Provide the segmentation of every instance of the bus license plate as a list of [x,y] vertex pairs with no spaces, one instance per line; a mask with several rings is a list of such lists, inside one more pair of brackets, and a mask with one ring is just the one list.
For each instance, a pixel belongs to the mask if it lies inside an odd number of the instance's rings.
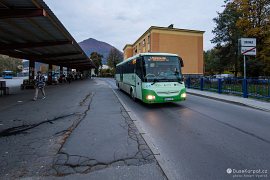
[[165,101],[171,101],[175,99],[172,98],[164,98]]

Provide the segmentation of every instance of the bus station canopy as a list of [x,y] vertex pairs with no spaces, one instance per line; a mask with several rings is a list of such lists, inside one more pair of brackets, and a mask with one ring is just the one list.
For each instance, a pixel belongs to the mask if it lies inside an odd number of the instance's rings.
[[83,70],[93,68],[94,66],[93,62],[87,56],[75,40],[49,8],[43,0],[2,0],[0,3],[0,54],[8,55],[9,56],[24,59],[71,68]]

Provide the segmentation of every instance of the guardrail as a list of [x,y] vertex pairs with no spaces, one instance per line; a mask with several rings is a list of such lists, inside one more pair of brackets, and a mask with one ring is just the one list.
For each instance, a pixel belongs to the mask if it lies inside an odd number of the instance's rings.
[[202,91],[207,91],[216,92],[220,94],[232,94],[240,96],[242,96],[245,98],[251,97],[255,98],[259,98],[267,100],[270,100],[270,79],[256,79],[248,78],[250,79],[236,78],[221,78],[193,77],[186,77],[185,81],[187,89],[188,88],[198,89]]

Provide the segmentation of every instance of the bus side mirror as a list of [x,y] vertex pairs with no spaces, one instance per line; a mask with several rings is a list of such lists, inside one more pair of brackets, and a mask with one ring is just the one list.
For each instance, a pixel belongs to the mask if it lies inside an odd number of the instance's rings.
[[185,81],[184,77],[181,77],[181,81],[184,82]]
[[183,59],[181,58],[179,58],[180,63],[181,67],[184,67]]

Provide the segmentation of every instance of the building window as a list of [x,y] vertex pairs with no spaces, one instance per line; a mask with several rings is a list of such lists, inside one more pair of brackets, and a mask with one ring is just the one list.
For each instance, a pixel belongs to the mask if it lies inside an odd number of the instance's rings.
[[142,43],[143,46],[145,46],[145,38]]

